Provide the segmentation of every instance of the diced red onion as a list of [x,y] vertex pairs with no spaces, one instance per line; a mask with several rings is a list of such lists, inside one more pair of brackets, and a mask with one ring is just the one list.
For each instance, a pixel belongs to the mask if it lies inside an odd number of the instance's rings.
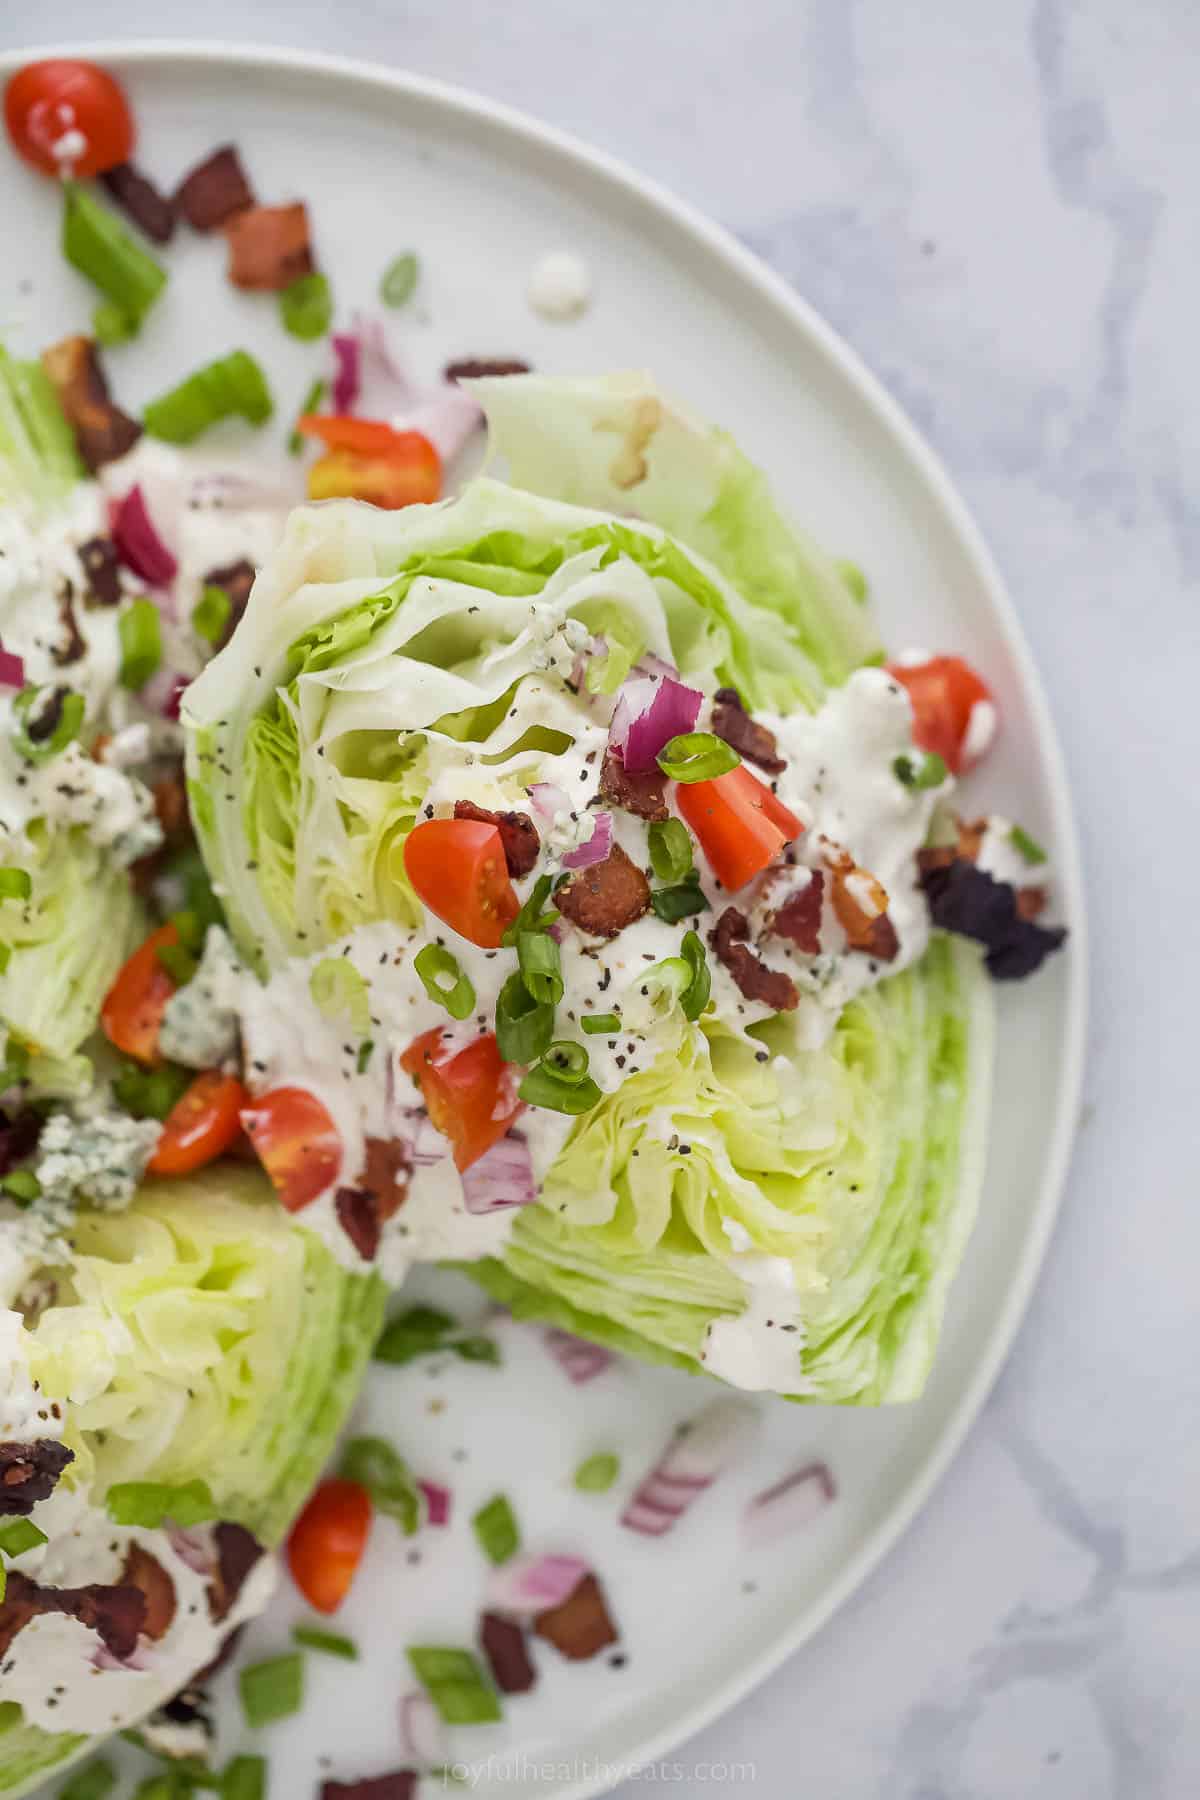
[[11,687],[19,689],[25,685],[25,676],[23,659],[19,655],[4,649],[0,644],[0,686]]
[[724,1397],[709,1404],[695,1419],[678,1430],[647,1477],[641,1482],[621,1516],[621,1523],[629,1529],[654,1537],[666,1534],[713,1481],[739,1457],[758,1414],[746,1402]]
[[143,1672],[154,1666],[154,1647],[148,1640],[141,1639],[128,1658],[122,1659],[113,1654],[104,1644],[100,1644],[92,1655],[91,1661],[94,1668],[103,1671]]
[[361,344],[357,335],[334,333],[330,339],[337,364],[332,386],[333,413],[340,416],[354,413],[361,390]]
[[402,1696],[398,1710],[400,1737],[405,1754],[421,1765],[431,1766],[446,1762],[445,1747],[445,1735],[440,1716],[431,1698],[423,1691],[413,1691]]
[[557,813],[569,810],[570,804],[568,796],[563,789],[552,783],[540,782],[531,785],[528,791],[530,801],[535,814],[546,822],[552,822]]
[[486,1607],[516,1618],[527,1618],[565,1602],[591,1570],[587,1562],[577,1556],[548,1554],[542,1555],[522,1554],[514,1557],[493,1571],[489,1579],[486,1594]]
[[426,1521],[429,1526],[439,1528],[447,1526],[450,1522],[452,1499],[451,1489],[442,1484],[419,1478],[415,1484],[426,1500]]
[[587,841],[562,857],[563,867],[575,870],[585,869],[605,860],[611,852],[613,843],[613,820],[610,813],[600,811],[594,815],[593,832]]
[[635,666],[635,674],[656,678],[667,678],[678,681],[680,672],[675,666],[651,652],[645,652]]
[[537,1191],[529,1145],[523,1132],[513,1129],[461,1173],[464,1207],[469,1214],[480,1215],[529,1204],[537,1199]]
[[120,561],[136,575],[154,588],[168,587],[177,573],[177,561],[154,527],[140,485],[135,484],[112,509],[112,535]]
[[166,1534],[172,1550],[194,1573],[209,1574],[216,1567],[216,1556],[211,1532],[207,1528],[191,1529],[169,1526]]
[[410,1162],[413,1169],[436,1167],[449,1157],[449,1142],[443,1134],[437,1131],[424,1108],[408,1108],[402,1113],[403,1133],[410,1143]]
[[396,413],[389,421],[395,430],[418,432],[433,444],[443,462],[449,462],[459,453],[482,426],[483,410],[468,389],[456,383],[448,383],[417,399],[415,404]]
[[189,684],[187,679],[171,669],[164,667],[156,671],[138,692],[138,698],[146,709],[171,720],[178,720],[183,693]]
[[765,1545],[809,1524],[836,1498],[836,1486],[830,1469],[824,1463],[814,1463],[799,1469],[754,1497],[747,1505],[743,1520],[744,1533],[748,1543],[757,1546]]
[[617,1359],[615,1353],[604,1347],[587,1341],[558,1327],[548,1327],[544,1333],[544,1340],[550,1352],[574,1384],[579,1385],[592,1380],[607,1370]]
[[609,744],[621,753],[625,769],[630,773],[640,773],[654,768],[657,755],[673,737],[693,730],[703,701],[703,695],[672,678],[638,677],[627,680],[621,688],[610,728]]

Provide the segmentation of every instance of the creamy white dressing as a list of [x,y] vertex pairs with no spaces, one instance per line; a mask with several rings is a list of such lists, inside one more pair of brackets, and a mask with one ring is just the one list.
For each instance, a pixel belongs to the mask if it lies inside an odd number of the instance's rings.
[[742,1314],[715,1318],[707,1328],[698,1359],[709,1372],[737,1388],[792,1394],[804,1393],[811,1384],[800,1374],[800,1358],[805,1342],[802,1314],[791,1263],[783,1257],[738,1252],[727,1259],[727,1265],[746,1288],[746,1306]]
[[998,881],[1019,889],[1028,886],[1045,886],[1053,879],[1050,861],[1031,863],[1022,855],[1013,838],[1014,823],[997,813],[988,817],[979,851],[975,859],[977,866]]
[[42,1438],[60,1438],[62,1433],[61,1409],[45,1399],[32,1375],[29,1360],[29,1339],[20,1312],[0,1309],[0,1442],[27,1442]]
[[573,251],[549,251],[539,258],[531,273],[527,291],[530,307],[542,317],[552,321],[563,322],[578,318],[586,310],[591,298],[591,276],[585,260]]

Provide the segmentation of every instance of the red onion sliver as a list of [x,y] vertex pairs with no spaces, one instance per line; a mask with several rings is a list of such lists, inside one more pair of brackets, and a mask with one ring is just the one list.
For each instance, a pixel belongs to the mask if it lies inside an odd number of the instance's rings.
[[445,1763],[445,1735],[440,1716],[430,1696],[421,1690],[404,1694],[399,1703],[399,1724],[401,1741],[405,1754],[421,1765],[430,1766]]
[[758,1413],[744,1401],[724,1397],[709,1404],[694,1420],[677,1430],[656,1465],[641,1482],[621,1516],[621,1523],[631,1530],[658,1537],[668,1531],[715,1479],[740,1456]]
[[569,810],[570,804],[568,796],[563,789],[552,783],[540,782],[531,785],[528,791],[529,800],[536,815],[547,822],[552,822],[557,813]]
[[346,415],[354,412],[361,390],[361,345],[357,335],[334,333],[331,340],[337,366],[332,385],[333,411],[335,415]]
[[432,443],[443,463],[452,461],[482,426],[484,412],[469,390],[456,383],[449,383],[416,400],[416,404],[395,414],[389,421],[395,430],[418,432]]
[[689,732],[694,728],[703,700],[703,694],[669,677],[656,678],[638,677],[626,681],[621,688],[610,728],[610,745],[621,752],[625,769],[632,774],[655,768],[657,755],[674,736]]
[[615,1353],[602,1346],[586,1341],[558,1327],[548,1327],[544,1333],[544,1341],[550,1352],[563,1368],[572,1382],[577,1385],[585,1383],[600,1375],[617,1360]]
[[587,841],[562,857],[563,867],[575,870],[585,869],[605,860],[611,852],[613,843],[613,816],[606,812],[595,813],[592,834]]
[[427,1522],[429,1526],[438,1528],[447,1526],[450,1522],[452,1499],[451,1490],[442,1484],[418,1478],[416,1485],[425,1498],[427,1510]]
[[168,1542],[175,1553],[193,1573],[208,1574],[216,1568],[216,1555],[211,1531],[206,1528],[189,1529],[171,1526],[167,1528]]
[[529,1145],[523,1133],[513,1129],[468,1167],[461,1176],[465,1209],[469,1214],[482,1215],[499,1210],[527,1205],[537,1200],[537,1191]]
[[409,1140],[411,1165],[414,1170],[438,1166],[448,1158],[450,1151],[449,1140],[435,1128],[425,1108],[407,1108],[402,1114],[402,1134]]
[[138,692],[138,698],[146,709],[173,721],[179,719],[182,696],[189,683],[187,679],[169,668],[163,667],[156,671]]
[[176,559],[159,535],[151,519],[140,485],[135,484],[111,510],[112,536],[121,562],[136,575],[153,587],[167,587],[174,580],[178,567]]
[[577,1556],[519,1554],[494,1570],[489,1578],[486,1595],[487,1608],[518,1618],[527,1618],[562,1604],[591,1570],[586,1562]]
[[635,674],[656,678],[666,678],[678,681],[680,673],[675,666],[651,652],[645,652],[635,666]]
[[92,1665],[95,1669],[103,1671],[143,1672],[154,1666],[154,1648],[148,1640],[140,1639],[138,1644],[127,1659],[118,1658],[105,1645],[100,1644],[91,1658]]
[[814,1463],[801,1468],[757,1495],[749,1502],[744,1513],[743,1526],[747,1542],[755,1546],[765,1545],[807,1525],[829,1506],[836,1496],[836,1486],[830,1469],[824,1463]]
[[18,655],[4,649],[0,644],[0,686],[11,687],[19,689],[25,685],[25,677],[23,659]]

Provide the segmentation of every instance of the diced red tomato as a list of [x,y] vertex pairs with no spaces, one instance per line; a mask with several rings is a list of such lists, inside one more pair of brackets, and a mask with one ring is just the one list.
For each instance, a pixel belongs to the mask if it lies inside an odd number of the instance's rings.
[[297,428],[322,440],[328,449],[309,469],[308,488],[310,499],[342,497],[358,498],[386,509],[395,509],[414,503],[435,501],[440,496],[442,483],[441,461],[435,446],[419,432],[397,431],[384,422],[341,415],[303,415]]
[[510,879],[501,834],[495,825],[468,819],[429,820],[414,827],[404,845],[405,870],[419,899],[441,920],[470,941],[484,948],[499,948],[505,929],[515,921],[521,906]]
[[[988,686],[969,664],[957,656],[936,656],[914,666],[888,665],[888,673],[907,690],[913,707],[913,741],[922,750],[940,755],[952,774],[962,774],[975,765],[990,746],[997,719],[994,699]],[[990,708],[990,715],[974,715],[977,705]]]
[[175,925],[167,924],[155,931],[123,965],[102,1004],[101,1023],[106,1036],[117,1049],[150,1067],[159,1062],[158,1038],[164,1012],[176,989],[176,983],[158,959],[158,949],[179,943]]
[[305,1089],[283,1086],[253,1099],[240,1111],[240,1120],[283,1204],[288,1211],[298,1211],[315,1200],[337,1177],[342,1163],[342,1144],[335,1123],[321,1101]]
[[6,129],[14,147],[22,158],[44,173],[90,177],[130,160],[135,140],[134,120],[122,88],[110,74],[92,63],[67,59],[49,59],[28,64],[13,76],[6,86],[4,104]]
[[502,1061],[494,1034],[484,1034],[456,1053],[442,1054],[443,1032],[438,1027],[418,1037],[401,1056],[401,1067],[418,1081],[431,1122],[452,1144],[455,1164],[462,1173],[505,1135],[513,1121],[523,1109],[516,1095],[508,1066]]
[[804,830],[802,822],[760,781],[743,765],[709,781],[679,784],[675,796],[680,813],[695,834],[716,877],[728,891],[737,891],[764,869]]
[[398,431],[384,421],[342,414],[304,414],[297,420],[296,429],[305,435],[318,438],[330,449],[343,449],[366,455],[375,453],[404,452],[408,450],[413,439],[428,443],[419,433]]
[[292,1530],[288,1543],[288,1561],[294,1581],[308,1602],[323,1614],[332,1614],[346,1598],[366,1548],[372,1520],[372,1503],[364,1486],[344,1479],[329,1479],[318,1485]]
[[241,1111],[248,1097],[242,1083],[234,1077],[212,1070],[200,1074],[190,1085],[167,1116],[155,1151],[148,1165],[149,1172],[158,1175],[179,1175],[189,1173],[210,1163],[230,1148],[241,1132]]

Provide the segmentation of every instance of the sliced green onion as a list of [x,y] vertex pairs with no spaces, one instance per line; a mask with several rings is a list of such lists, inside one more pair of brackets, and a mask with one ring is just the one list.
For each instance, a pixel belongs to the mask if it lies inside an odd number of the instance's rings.
[[[328,391],[328,381],[319,377],[313,380],[305,394],[298,417],[305,417],[318,411]],[[288,453],[293,456],[299,455],[305,446],[305,436],[297,429],[292,429],[287,442]]]
[[913,753],[903,753],[895,758],[892,765],[894,772],[903,785],[915,791],[927,790],[940,786],[947,777],[946,763],[937,752]]
[[428,996],[443,1007],[455,1020],[463,1020],[473,1012],[476,1000],[475,990],[469,979],[463,974],[456,958],[443,946],[430,944],[423,947],[414,960],[414,968]]
[[10,1035],[5,1043],[3,1064],[0,1068],[0,1092],[23,1081],[27,1078],[29,1066],[29,1050]]
[[206,584],[199,599],[193,608],[191,618],[192,627],[196,634],[210,644],[215,645],[220,641],[226,629],[232,609],[232,599],[227,590],[214,584]]
[[435,1308],[417,1305],[395,1314],[386,1324],[373,1352],[374,1360],[398,1367],[418,1357],[444,1348],[447,1336],[455,1329],[456,1321],[449,1315]]
[[302,1707],[304,1686],[303,1657],[299,1652],[290,1652],[244,1667],[240,1672],[238,1684],[244,1716],[248,1725],[255,1729],[295,1714]]
[[120,307],[110,301],[103,301],[94,308],[92,316],[92,337],[103,347],[111,347],[127,341],[134,337],[138,331],[139,321],[129,315]]
[[64,186],[64,209],[61,245],[66,259],[101,290],[125,318],[140,322],[167,282],[166,271],[127,231],[119,219],[78,183],[68,182]]
[[344,956],[326,957],[314,967],[310,976],[309,986],[311,998],[323,1016],[333,1019],[345,1013],[356,1031],[365,1032],[370,1026],[370,1001],[367,983],[361,972]]
[[609,1490],[617,1479],[620,1468],[620,1459],[615,1453],[608,1452],[596,1454],[584,1460],[577,1468],[573,1478],[575,1487],[582,1492],[599,1493]]
[[345,1447],[339,1470],[341,1478],[357,1483],[366,1489],[377,1509],[396,1519],[407,1536],[417,1531],[421,1518],[421,1501],[415,1482],[404,1460],[386,1439],[374,1435],[353,1438]]
[[42,1191],[40,1180],[31,1169],[20,1168],[7,1172],[0,1180],[0,1189],[20,1203],[27,1205],[40,1196]]
[[518,1090],[521,1098],[531,1105],[573,1116],[589,1111],[603,1097],[599,1086],[588,1073],[588,1054],[584,1046],[560,1039],[549,1046],[543,1060],[526,1075]]
[[840,558],[835,560],[835,567],[843,582],[857,602],[865,605],[869,596],[869,585],[865,573],[858,564],[848,559]]
[[546,903],[554,886],[554,879],[548,875],[542,875],[536,881],[517,917],[502,935],[502,946],[509,948],[517,947],[521,934],[544,930],[560,916],[554,908],[546,910]]
[[182,944],[159,944],[155,949],[155,960],[165,969],[177,986],[186,986],[195,976],[198,966],[198,961],[194,953]]
[[693,1022],[699,1018],[708,1004],[711,996],[711,977],[703,944],[696,931],[687,931],[682,942],[682,954],[691,971],[691,981],[681,998],[681,1007],[686,1018]]
[[306,1648],[344,1660],[355,1661],[359,1659],[359,1651],[354,1641],[348,1637],[313,1626],[300,1624],[293,1627],[292,1636],[297,1643]]
[[118,628],[122,657],[119,679],[122,686],[131,690],[140,690],[160,666],[163,654],[160,617],[157,606],[150,598],[142,596],[135,599],[120,613]]
[[0,1522],[0,1552],[10,1557],[16,1557],[48,1541],[47,1535],[28,1518],[14,1517]]
[[368,1067],[375,1048],[374,1041],[366,1038],[359,1046],[356,1057],[356,1072],[361,1075],[365,1073]]
[[556,1074],[557,1078],[571,1086],[579,1085],[587,1076],[589,1056],[585,1047],[569,1040],[557,1040],[548,1048],[543,1060],[545,1066]]
[[527,989],[537,1003],[553,1007],[562,999],[564,988],[558,943],[546,932],[526,932],[518,934],[517,944],[519,967]]
[[394,308],[402,307],[413,296],[419,276],[419,259],[414,251],[406,251],[397,256],[386,268],[380,282],[380,297],[387,306]]
[[657,878],[665,882],[676,883],[684,881],[694,867],[694,851],[692,839],[686,827],[679,819],[654,822],[649,826],[648,841],[650,858],[653,871]]
[[113,1095],[121,1108],[135,1118],[165,1120],[194,1078],[193,1072],[168,1062],[152,1070],[128,1061],[113,1082]]
[[219,1794],[221,1800],[265,1800],[267,1788],[267,1765],[265,1757],[251,1755],[240,1755],[230,1760],[220,1775]]
[[501,1362],[500,1350],[494,1340],[483,1335],[470,1335],[450,1341],[445,1347],[464,1361],[499,1366]]
[[722,739],[710,733],[692,732],[679,735],[671,739],[657,757],[658,766],[669,777],[683,783],[693,783],[717,778],[737,767],[742,762],[738,752]]
[[327,276],[318,270],[302,276],[279,293],[280,316],[285,329],[292,335],[303,340],[314,340],[324,335],[329,329],[333,314],[333,302],[331,289]]
[[1027,865],[1036,866],[1046,863],[1049,859],[1048,854],[1041,844],[1018,824],[1013,824],[1009,834],[1010,840]]
[[201,368],[143,409],[143,425],[149,434],[172,443],[188,443],[223,418],[236,415],[257,426],[267,422],[273,410],[273,401],[261,366],[247,351],[238,350]]
[[11,899],[28,900],[32,893],[31,877],[26,870],[15,868],[0,868],[0,901]]
[[505,982],[498,997],[495,1018],[496,1035],[500,1056],[505,1062],[532,1063],[547,1049],[553,1038],[554,1022],[554,1008],[539,1002],[530,994],[520,973],[514,973]]
[[109,1763],[101,1760],[92,1762],[72,1776],[58,1794],[57,1800],[107,1800],[117,1784],[117,1774]]
[[28,684],[17,694],[13,704],[13,743],[24,759],[37,765],[48,762],[63,751],[78,735],[84,719],[85,705],[82,695],[64,687],[39,687]]
[[217,1515],[215,1503],[208,1484],[198,1478],[181,1485],[132,1481],[113,1484],[108,1490],[105,1503],[108,1516],[114,1524],[156,1529],[169,1519],[174,1525],[185,1528],[213,1520]]
[[190,907],[186,907],[169,915],[168,923],[174,926],[181,945],[198,955],[203,949],[209,921],[201,918],[198,912]]
[[497,1494],[472,1515],[472,1525],[477,1539],[484,1553],[493,1564],[500,1565],[510,1559],[520,1547],[520,1533],[510,1502],[504,1494]]
[[582,1015],[580,1019],[581,1029],[588,1035],[611,1035],[620,1031],[620,1018],[615,1012],[591,1015]]
[[452,1726],[500,1721],[502,1714],[497,1696],[485,1679],[477,1659],[470,1651],[442,1646],[418,1646],[407,1649],[408,1659],[414,1674],[428,1693],[443,1720]]
[[651,896],[651,906],[657,917],[668,923],[673,923],[709,908],[709,902],[700,885],[698,874],[693,871],[692,878],[675,886],[656,889]]

